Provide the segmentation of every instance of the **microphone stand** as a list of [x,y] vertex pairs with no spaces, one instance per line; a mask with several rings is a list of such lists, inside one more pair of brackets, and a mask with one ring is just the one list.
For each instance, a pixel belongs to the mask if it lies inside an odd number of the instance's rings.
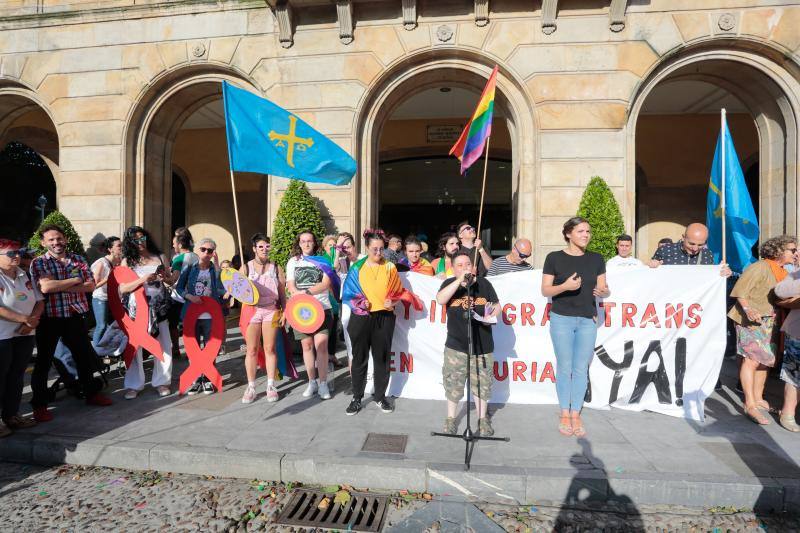
[[[477,283],[477,278],[473,277],[467,284],[467,297],[468,307],[464,314],[467,325],[468,353],[467,362],[466,385],[466,428],[462,434],[452,434],[440,432],[431,432],[431,436],[437,436],[451,438],[461,438],[465,443],[465,470],[470,470],[471,457],[474,450],[475,442],[480,440],[509,442],[510,438],[506,437],[484,436],[474,433],[471,428],[470,406],[471,400],[471,371],[472,357],[476,358],[475,365],[479,364],[476,357],[473,353],[473,332],[472,315],[474,307],[474,300],[472,296],[472,285]],[[487,400],[487,416],[488,414],[488,398]]]

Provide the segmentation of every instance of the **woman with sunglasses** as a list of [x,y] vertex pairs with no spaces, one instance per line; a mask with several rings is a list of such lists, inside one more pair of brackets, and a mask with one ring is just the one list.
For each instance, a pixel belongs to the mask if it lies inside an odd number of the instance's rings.
[[[132,269],[139,277],[136,281],[120,284],[120,292],[128,295],[128,313],[135,318],[137,313],[136,300],[132,293],[143,286],[150,313],[149,321],[155,331],[162,350],[162,361],[155,357],[151,382],[161,398],[170,394],[172,363],[172,346],[167,318],[170,304],[169,292],[164,282],[172,277],[167,260],[153,241],[150,235],[143,227],[131,226],[126,230],[123,240],[123,259],[121,265]],[[126,389],[124,398],[130,400],[135,399],[145,386],[145,377],[142,358],[142,348],[138,348],[134,358],[125,374],[124,385]]]
[[531,270],[534,268],[525,260],[531,257],[532,253],[532,244],[528,239],[520,238],[515,241],[509,254],[493,260],[492,264],[487,273],[488,277],[513,272]]
[[[219,278],[219,271],[215,267],[213,259],[216,253],[216,242],[209,238],[204,238],[199,241],[198,248],[198,262],[183,270],[176,285],[176,291],[185,302],[180,315],[181,321],[185,316],[186,312],[191,304],[201,304],[201,297],[211,297],[219,303],[223,310],[224,315],[227,308],[227,303],[224,298],[226,292]],[[212,315],[206,312],[199,315],[195,328],[196,339],[200,347],[204,348],[209,341],[212,329]],[[187,394],[192,395],[200,393],[209,394],[214,393],[214,386],[204,375],[200,375],[188,390]]]
[[793,262],[797,251],[797,240],[793,237],[785,235],[765,240],[759,250],[761,260],[751,264],[744,271],[731,292],[731,297],[736,299],[736,303],[730,310],[728,317],[734,320],[737,340],[737,352],[742,358],[740,369],[740,378],[744,396],[745,415],[758,425],[770,425],[770,419],[761,411],[770,411],[770,406],[763,397],[764,389],[769,369],[775,366],[780,327],[776,315],[775,300],[773,291],[777,284],[785,279],[789,273],[783,267]]
[[0,438],[10,435],[12,430],[29,428],[37,423],[32,419],[20,417],[18,413],[23,390],[25,370],[33,352],[34,344],[34,331],[44,310],[44,298],[25,272],[19,266],[22,252],[19,242],[0,238],[0,414],[2,418],[0,425]]
[[283,269],[269,258],[270,247],[270,239],[262,233],[256,233],[251,239],[254,258],[241,267],[240,272],[249,278],[258,290],[259,298],[253,315],[249,322],[245,335],[246,347],[245,366],[248,384],[241,401],[246,404],[252,403],[256,398],[256,380],[259,348],[263,346],[266,364],[267,382],[266,398],[268,402],[275,402],[280,399],[275,383],[277,372],[277,361],[276,342],[278,331],[285,323],[285,318],[281,311],[285,306],[285,278]]

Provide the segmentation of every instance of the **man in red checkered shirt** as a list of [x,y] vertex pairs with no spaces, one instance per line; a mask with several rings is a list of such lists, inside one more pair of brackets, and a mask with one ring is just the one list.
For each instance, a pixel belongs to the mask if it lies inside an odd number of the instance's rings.
[[111,399],[100,393],[99,381],[94,380],[92,358],[95,353],[90,343],[86,315],[89,311],[87,293],[91,293],[95,287],[92,274],[83,258],[67,251],[64,231],[57,225],[46,225],[41,230],[42,244],[48,251],[35,259],[31,265],[31,276],[45,298],[45,310],[36,332],[37,356],[31,379],[33,395],[31,402],[35,419],[39,422],[47,422],[53,418],[47,407],[49,397],[47,381],[57,343],[60,339],[72,354],[78,371],[79,379],[89,405],[106,406],[112,404]]

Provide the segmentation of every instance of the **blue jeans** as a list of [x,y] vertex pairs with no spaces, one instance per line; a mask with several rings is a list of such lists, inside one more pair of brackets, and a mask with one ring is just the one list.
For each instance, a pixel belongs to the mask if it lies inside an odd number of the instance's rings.
[[92,337],[92,343],[97,346],[109,324],[108,315],[108,301],[94,298],[92,300],[92,307],[96,324]]
[[550,334],[557,362],[556,377],[556,390],[561,409],[568,409],[578,412],[582,407],[588,383],[588,370],[594,351],[597,329],[595,321],[589,318],[560,315],[550,312]]

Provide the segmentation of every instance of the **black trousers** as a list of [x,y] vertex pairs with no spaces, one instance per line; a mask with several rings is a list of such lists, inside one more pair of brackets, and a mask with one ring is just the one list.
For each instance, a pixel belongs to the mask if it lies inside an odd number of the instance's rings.
[[8,339],[0,340],[0,416],[4,421],[18,414],[24,383],[24,375],[34,347],[34,336],[19,336]]
[[392,338],[395,325],[395,313],[387,311],[380,311],[362,315],[352,314],[348,326],[348,332],[352,344],[353,358],[351,372],[354,399],[362,399],[364,394],[370,349],[372,352],[374,375],[374,400],[379,401],[384,399],[390,376],[389,363]]
[[57,343],[60,339],[72,354],[78,373],[78,378],[86,398],[90,398],[100,390],[100,384],[93,377],[95,367],[94,363],[97,356],[89,340],[88,328],[83,315],[74,315],[68,318],[53,318],[43,316],[36,330],[37,356],[31,379],[31,385],[33,393],[31,403],[34,408],[48,406],[48,395],[47,381]]

